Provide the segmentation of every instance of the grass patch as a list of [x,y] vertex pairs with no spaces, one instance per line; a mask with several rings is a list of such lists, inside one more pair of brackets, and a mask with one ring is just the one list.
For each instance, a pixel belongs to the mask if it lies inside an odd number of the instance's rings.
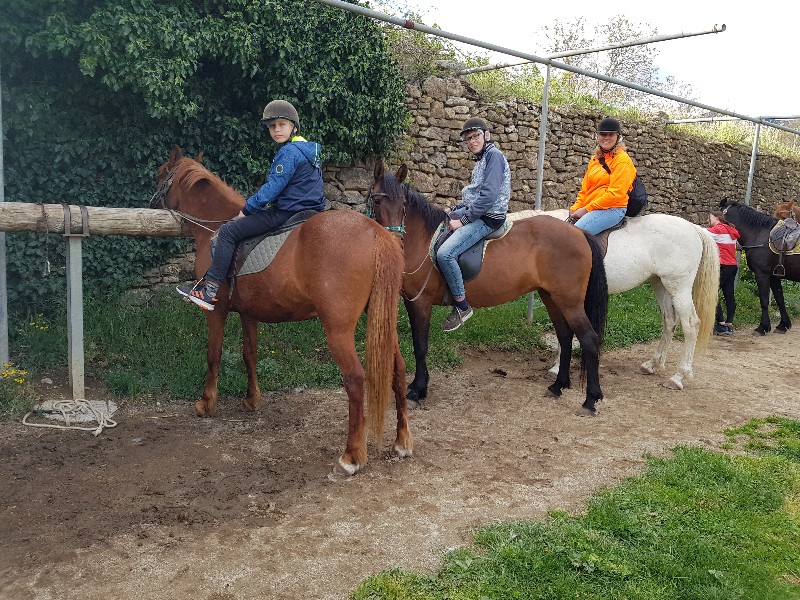
[[[353,599],[440,599],[457,600],[492,598],[559,599],[570,598],[653,600],[761,598],[775,600],[800,598],[800,453],[800,422],[774,418],[754,421],[728,434],[737,438],[741,452],[734,455],[709,452],[699,448],[678,447],[670,459],[650,459],[646,472],[592,498],[585,515],[575,516],[553,511],[543,523],[530,521],[486,527],[476,531],[473,549],[459,549],[446,554],[442,571],[432,576],[393,569],[365,580],[353,593]],[[769,439],[771,444],[751,446],[751,441]]]

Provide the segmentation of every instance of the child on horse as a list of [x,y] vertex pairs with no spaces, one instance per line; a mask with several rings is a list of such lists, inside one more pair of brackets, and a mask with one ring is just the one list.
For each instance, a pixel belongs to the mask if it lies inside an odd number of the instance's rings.
[[509,165],[504,155],[490,140],[489,128],[483,119],[475,117],[466,120],[459,135],[476,160],[470,182],[462,191],[462,201],[448,210],[451,234],[437,251],[437,260],[454,300],[454,307],[443,323],[443,331],[453,331],[459,328],[474,314],[466,298],[463,278],[458,262],[458,256],[473,245],[504,224],[511,192],[511,178]]
[[308,141],[297,134],[299,130],[299,116],[293,105],[283,100],[274,100],[265,107],[261,122],[267,126],[271,138],[281,146],[272,162],[267,181],[255,194],[248,198],[243,209],[234,219],[223,224],[219,230],[212,264],[201,281],[191,288],[187,286],[178,286],[179,293],[206,310],[214,310],[219,286],[225,279],[234,256],[237,244],[247,238],[273,231],[282,225],[293,215],[304,210],[324,210],[326,203],[324,196],[320,152],[320,144]]
[[636,175],[636,169],[622,142],[620,121],[607,117],[599,122],[596,134],[597,146],[590,160],[575,202],[570,208],[569,220],[578,227],[595,235],[620,223],[627,213],[628,195]]

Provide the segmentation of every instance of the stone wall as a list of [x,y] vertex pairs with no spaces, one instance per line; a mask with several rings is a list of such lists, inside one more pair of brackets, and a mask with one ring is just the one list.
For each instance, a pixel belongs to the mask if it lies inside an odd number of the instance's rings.
[[[396,156],[389,160],[389,168],[395,168],[404,161],[409,167],[412,184],[432,200],[444,204],[454,204],[460,197],[460,190],[469,181],[473,159],[460,141],[460,127],[469,116],[481,116],[490,124],[492,136],[509,160],[512,173],[511,211],[534,208],[541,106],[517,101],[486,103],[463,80],[430,78],[420,86],[409,86],[407,100],[412,119],[407,138],[400,142]],[[683,135],[659,120],[640,123],[623,123],[623,133],[628,150],[645,182],[649,197],[648,211],[675,214],[695,223],[704,223],[709,210],[717,206],[723,197],[744,200],[752,150]],[[604,114],[578,109],[551,108],[549,109],[542,194],[542,209],[566,208],[573,202],[595,143],[594,128]],[[800,161],[758,154],[750,202],[753,207],[770,213],[775,204],[797,196],[800,189]],[[372,185],[374,160],[367,159],[350,165],[325,165],[325,193],[334,208],[363,210],[366,192]],[[191,278],[191,253],[145,275],[146,287],[175,283]]]

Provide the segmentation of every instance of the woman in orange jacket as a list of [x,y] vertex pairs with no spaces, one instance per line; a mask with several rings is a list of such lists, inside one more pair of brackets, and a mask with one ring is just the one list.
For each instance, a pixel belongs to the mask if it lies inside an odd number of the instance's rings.
[[621,222],[627,211],[628,193],[636,176],[636,169],[622,142],[620,122],[614,118],[606,117],[597,126],[597,146],[590,161],[575,203],[570,208],[569,221],[594,235]]

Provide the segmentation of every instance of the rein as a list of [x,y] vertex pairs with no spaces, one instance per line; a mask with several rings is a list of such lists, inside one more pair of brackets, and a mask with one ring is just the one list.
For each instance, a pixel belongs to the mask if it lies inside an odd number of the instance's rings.
[[210,232],[214,233],[216,230],[202,224],[224,224],[230,220],[214,220],[202,219],[174,209],[170,208],[166,205],[166,200],[178,168],[177,166],[168,172],[166,177],[151,198],[149,204],[149,208],[160,208],[168,211],[178,223],[186,221]]

